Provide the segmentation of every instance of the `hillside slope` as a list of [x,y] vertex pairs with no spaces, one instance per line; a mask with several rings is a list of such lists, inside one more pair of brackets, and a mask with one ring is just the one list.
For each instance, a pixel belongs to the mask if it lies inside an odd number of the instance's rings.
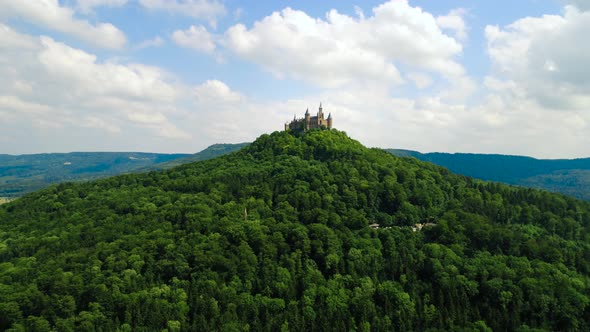
[[453,172],[485,180],[501,182],[522,186],[542,189],[565,194],[590,201],[590,158],[545,160],[528,157],[490,154],[442,153],[422,153],[410,150],[386,149],[390,153],[402,157],[414,157],[420,160],[430,162],[447,168]]
[[[159,172],[126,175],[85,183],[61,184],[0,206],[0,330],[101,330],[281,331],[392,331],[589,330],[590,204],[564,196],[472,180],[419,160],[399,158],[378,149],[367,149],[341,132],[324,130],[296,136],[284,131],[262,136],[240,152]],[[409,226],[417,223],[430,224],[415,233]],[[379,222],[378,230],[368,227]]]

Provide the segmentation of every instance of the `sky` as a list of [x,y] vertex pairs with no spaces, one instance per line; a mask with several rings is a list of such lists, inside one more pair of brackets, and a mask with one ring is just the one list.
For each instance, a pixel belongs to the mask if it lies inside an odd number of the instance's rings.
[[195,153],[214,143],[235,143],[252,141],[262,134],[284,129],[284,123],[296,115],[301,118],[308,107],[313,115],[321,102],[325,113],[331,113],[335,127],[369,147],[410,149],[425,152],[462,152],[524,155],[542,158],[590,158],[590,42],[590,0],[429,0],[299,1],[171,0],[0,0],[0,155],[81,151],[132,151],[174,153]]

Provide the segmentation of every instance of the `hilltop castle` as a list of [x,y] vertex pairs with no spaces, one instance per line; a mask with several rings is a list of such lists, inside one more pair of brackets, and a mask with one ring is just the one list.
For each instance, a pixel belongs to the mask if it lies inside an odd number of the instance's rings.
[[297,119],[296,117],[289,123],[285,123],[285,130],[301,130],[306,131],[311,129],[322,128],[322,127],[330,129],[332,128],[332,119],[331,112],[325,120],[323,110],[321,102],[320,102],[319,110],[316,116],[310,116],[309,109],[307,109],[304,118]]

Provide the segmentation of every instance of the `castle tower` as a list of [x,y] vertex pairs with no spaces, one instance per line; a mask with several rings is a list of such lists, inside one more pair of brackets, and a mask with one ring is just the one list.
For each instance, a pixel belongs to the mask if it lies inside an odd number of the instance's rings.
[[332,117],[330,112],[327,119],[327,128],[331,129],[332,127]]
[[311,121],[311,117],[309,111],[309,109],[307,109],[305,115],[305,130],[309,130],[310,129]]

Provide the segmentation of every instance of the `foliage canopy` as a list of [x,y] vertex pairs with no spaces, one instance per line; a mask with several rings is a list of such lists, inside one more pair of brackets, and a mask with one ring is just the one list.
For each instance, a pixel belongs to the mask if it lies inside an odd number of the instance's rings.
[[[336,330],[391,331],[590,330],[589,294],[590,256],[590,204],[571,198],[536,190],[477,181],[418,160],[395,157],[379,149],[368,149],[337,130],[315,130],[299,135],[282,132],[265,135],[238,152],[215,159],[183,165],[167,171],[119,176],[87,183],[61,184],[0,206],[0,330],[61,331],[135,330],[312,331]],[[414,233],[409,226],[418,223],[437,224]],[[379,222],[379,230],[367,227]]]

